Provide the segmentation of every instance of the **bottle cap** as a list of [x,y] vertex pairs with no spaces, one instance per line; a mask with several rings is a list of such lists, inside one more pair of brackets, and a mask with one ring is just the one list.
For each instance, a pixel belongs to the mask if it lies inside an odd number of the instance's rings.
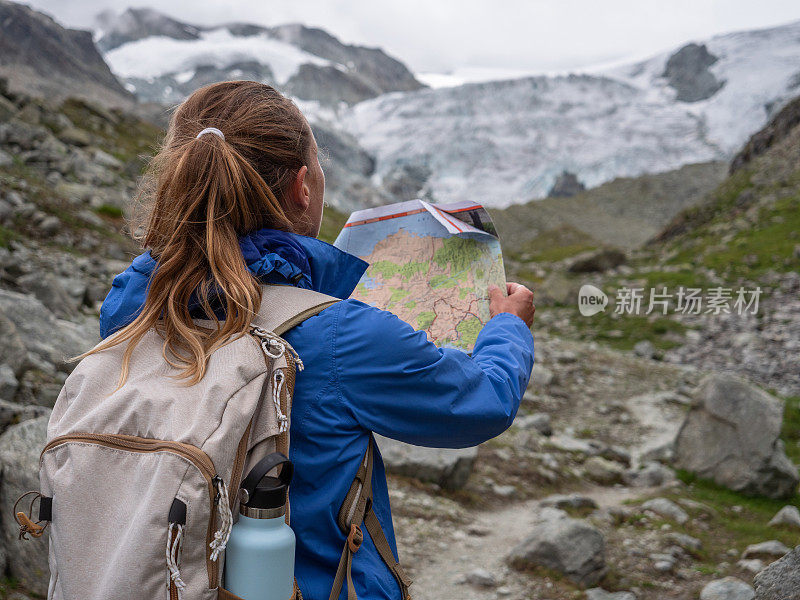
[[[252,469],[242,482],[240,492],[240,513],[256,518],[271,518],[285,514],[285,507],[287,499],[288,489],[293,473],[293,465],[285,456],[279,453],[272,453],[259,461]],[[266,475],[271,471],[280,466],[280,472],[277,477]]]
[[264,509],[273,508],[279,508],[285,506],[287,497],[288,487],[278,477],[265,476],[257,485],[246,506],[253,508],[260,508]]

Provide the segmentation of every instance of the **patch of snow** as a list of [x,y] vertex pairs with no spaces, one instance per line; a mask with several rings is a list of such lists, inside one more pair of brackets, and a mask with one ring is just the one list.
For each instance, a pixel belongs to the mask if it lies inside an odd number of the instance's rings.
[[292,97],[293,102],[295,103],[310,123],[320,122],[333,127],[339,120],[339,112],[334,108],[313,100],[304,100],[296,97]]
[[432,88],[455,87],[465,83],[461,77],[452,73],[447,73],[424,72],[415,74],[418,81]]
[[[718,80],[725,82],[724,86],[709,99],[692,103],[680,103],[687,112],[703,122],[708,131],[708,139],[728,154],[736,152],[745,140],[763,125],[771,115],[769,108],[774,110],[799,93],[800,87],[790,85],[800,72],[800,21],[786,25],[760,30],[718,35],[704,42],[710,53],[719,59],[709,69]],[[648,92],[653,101],[674,102],[674,92],[662,75],[671,52],[667,52],[635,64],[608,70],[605,75],[617,78]]]
[[279,84],[283,84],[294,75],[302,64],[331,65],[330,61],[301,50],[293,45],[262,35],[243,37],[233,36],[225,27],[204,32],[195,40],[179,40],[162,36],[153,36],[125,44],[106,53],[105,57],[113,72],[123,78],[133,77],[151,80],[162,75],[181,73],[206,65],[222,69],[238,62],[253,61],[269,64]]

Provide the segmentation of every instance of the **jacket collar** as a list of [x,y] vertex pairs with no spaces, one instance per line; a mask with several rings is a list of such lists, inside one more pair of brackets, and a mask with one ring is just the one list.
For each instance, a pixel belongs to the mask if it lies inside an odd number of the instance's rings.
[[[290,285],[312,290],[341,299],[347,299],[352,293],[361,277],[368,267],[368,263],[321,240],[293,233],[270,229],[260,229],[239,238],[240,247],[248,269],[264,283]],[[134,258],[131,268],[144,275],[151,276],[157,264],[148,251]]]
[[[292,233],[269,229],[259,229],[239,238],[240,246],[247,268],[263,283],[290,285],[316,291],[341,299],[348,298],[368,266],[366,262],[327,243],[317,239]],[[150,279],[157,266],[157,262],[148,251],[134,259],[131,265],[122,273],[117,275],[100,311],[100,330],[103,337],[132,322],[138,314],[145,302]],[[193,296],[188,306],[192,314],[203,311]],[[212,306],[221,318],[225,315],[219,313],[223,306],[212,300]]]
[[316,291],[345,300],[350,296],[367,267],[368,263],[321,240],[297,234],[270,229],[260,229],[240,238],[240,245],[245,262],[250,270],[264,283],[288,284]]

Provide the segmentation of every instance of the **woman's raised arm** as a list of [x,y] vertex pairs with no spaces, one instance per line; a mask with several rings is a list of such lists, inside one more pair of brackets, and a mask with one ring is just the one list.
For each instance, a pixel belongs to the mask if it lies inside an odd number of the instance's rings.
[[472,356],[455,349],[440,349],[427,340],[426,334],[413,328],[392,314],[351,300],[340,303],[334,342],[335,377],[342,402],[362,427],[384,436],[420,446],[452,448],[474,446],[503,432],[512,422],[529,379],[534,359],[533,339],[528,325],[518,316],[505,312],[493,316],[479,334]]

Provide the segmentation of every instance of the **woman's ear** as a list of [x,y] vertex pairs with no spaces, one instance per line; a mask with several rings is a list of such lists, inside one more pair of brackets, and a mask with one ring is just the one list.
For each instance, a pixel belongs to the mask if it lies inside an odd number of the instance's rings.
[[295,206],[299,210],[304,212],[308,207],[310,203],[310,190],[305,180],[308,169],[304,164],[298,171],[290,187],[289,194],[289,199]]

